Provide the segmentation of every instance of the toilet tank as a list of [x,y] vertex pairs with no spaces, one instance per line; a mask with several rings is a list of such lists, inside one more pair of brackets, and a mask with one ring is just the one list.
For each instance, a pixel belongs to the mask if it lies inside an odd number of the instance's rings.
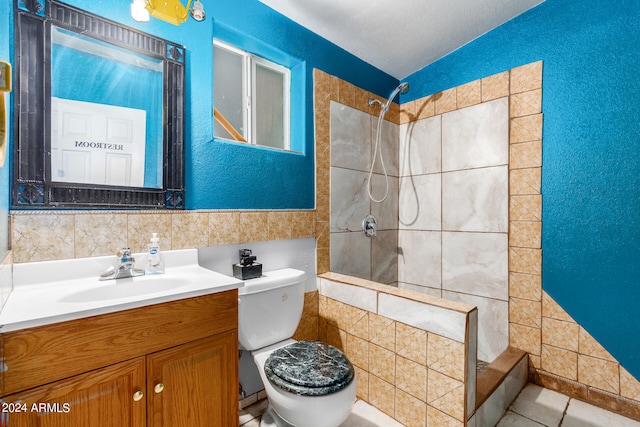
[[259,278],[244,281],[244,286],[239,288],[238,321],[238,336],[240,345],[243,349],[252,351],[290,338],[294,333],[299,323],[302,313],[304,303],[305,275],[303,271],[288,268],[266,272]]

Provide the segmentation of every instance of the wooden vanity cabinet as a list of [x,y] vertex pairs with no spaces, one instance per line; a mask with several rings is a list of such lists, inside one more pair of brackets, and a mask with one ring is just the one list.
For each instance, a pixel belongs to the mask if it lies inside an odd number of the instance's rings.
[[237,290],[209,295],[1,334],[0,347],[7,368],[0,380],[1,393],[0,426],[19,427],[167,427],[225,427],[238,425],[238,353],[237,330]]
[[141,357],[120,363],[2,398],[3,411],[0,426],[21,427],[85,426],[110,427],[122,426],[141,427],[146,426],[146,408],[145,399],[133,400],[134,392],[145,390],[145,357]]

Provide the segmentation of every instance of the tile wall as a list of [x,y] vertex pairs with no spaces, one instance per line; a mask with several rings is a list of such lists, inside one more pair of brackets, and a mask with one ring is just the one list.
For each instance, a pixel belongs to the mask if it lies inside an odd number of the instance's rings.
[[119,248],[131,247],[134,252],[144,252],[152,232],[157,232],[163,250],[198,248],[217,245],[311,237],[315,237],[315,211],[184,211],[178,212],[152,211],[16,211],[12,213],[12,234],[14,262],[18,263],[109,255],[116,254]]
[[[448,299],[461,301],[478,306],[480,319],[478,355],[481,360],[491,362],[508,347],[508,210],[509,112],[508,97],[502,97],[436,114],[404,123],[400,127],[400,188],[398,253],[398,279],[400,287],[411,289]],[[430,97],[410,103],[411,111],[426,108],[431,101]],[[410,112],[402,117],[410,118]]]
[[[330,176],[331,182],[330,247],[331,271],[342,273],[387,284],[395,285],[397,281],[397,257],[398,167],[398,125],[383,119],[379,147],[382,153],[389,181],[385,180],[382,164],[377,155],[371,180],[371,191],[375,200],[383,200],[388,185],[387,199],[380,203],[371,201],[368,194],[369,176],[374,149],[378,122],[378,117],[331,100],[330,104],[331,116],[331,169]],[[365,236],[362,227],[363,220],[370,212],[377,220],[378,237],[372,239]]]
[[319,338],[345,351],[356,370],[357,396],[407,426],[464,426],[467,418],[475,409],[475,335],[477,324],[477,309],[470,305],[437,298],[333,273],[321,274],[319,289]]
[[[640,383],[616,361],[581,327],[574,322],[542,289],[542,250],[541,246],[542,212],[541,178],[542,158],[542,60],[490,76],[399,106],[393,104],[386,118],[393,123],[403,124],[505,97],[509,98],[509,220],[508,243],[509,289],[509,345],[527,351],[529,356],[530,379],[538,384],[640,420]],[[368,105],[368,98],[383,99],[319,70],[314,70],[315,90],[317,205],[317,218],[318,273],[330,271],[330,162],[331,158],[330,133],[330,102],[334,101],[370,115],[372,110]],[[568,330],[570,339],[560,339]],[[436,167],[433,163],[424,167]],[[481,308],[478,316],[484,316]]]

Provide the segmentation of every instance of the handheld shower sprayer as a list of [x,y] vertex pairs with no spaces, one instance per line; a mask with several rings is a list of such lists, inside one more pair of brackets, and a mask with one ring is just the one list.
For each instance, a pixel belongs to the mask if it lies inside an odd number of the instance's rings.
[[386,112],[388,110],[391,103],[395,97],[399,94],[405,94],[409,89],[409,83],[403,82],[397,87],[393,90],[388,99],[384,104],[380,101],[375,99],[369,98],[369,106],[374,107],[376,103],[380,104],[382,108],[382,112]]
[[[404,94],[409,90],[409,85],[407,82],[403,82],[393,90],[385,104],[378,100],[369,99],[369,106],[374,107],[376,103],[379,103],[382,107],[379,115],[376,134],[376,138],[374,152],[368,179],[368,183],[367,187],[370,200],[377,203],[384,201],[388,195],[389,187],[388,177],[380,147],[381,129],[383,120],[385,115],[388,110],[390,105],[393,100],[399,93]],[[380,160],[384,175],[386,188],[384,197],[381,199],[375,199],[372,194],[371,187],[371,180],[376,159],[379,149],[380,151]]]

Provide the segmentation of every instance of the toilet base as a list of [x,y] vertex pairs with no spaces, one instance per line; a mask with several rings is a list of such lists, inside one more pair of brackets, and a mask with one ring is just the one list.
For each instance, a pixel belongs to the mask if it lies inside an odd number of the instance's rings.
[[281,419],[277,414],[270,404],[269,404],[268,408],[263,414],[261,418],[260,427],[296,427]]

